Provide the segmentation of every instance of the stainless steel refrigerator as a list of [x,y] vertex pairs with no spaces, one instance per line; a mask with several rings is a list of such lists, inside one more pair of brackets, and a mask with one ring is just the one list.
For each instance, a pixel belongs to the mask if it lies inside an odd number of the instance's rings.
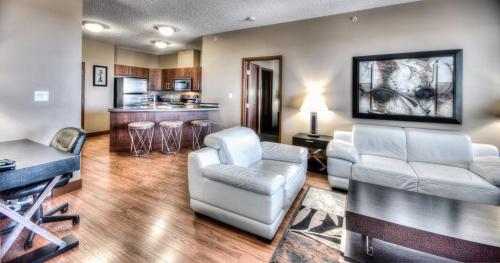
[[144,106],[148,104],[148,95],[147,97],[148,84],[147,79],[122,77],[120,78],[115,78],[114,97],[114,107]]

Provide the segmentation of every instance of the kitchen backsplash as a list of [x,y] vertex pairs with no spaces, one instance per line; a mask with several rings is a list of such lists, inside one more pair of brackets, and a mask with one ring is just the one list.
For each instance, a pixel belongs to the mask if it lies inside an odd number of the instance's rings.
[[158,94],[161,98],[176,99],[180,99],[181,95],[189,96],[192,97],[196,95],[200,97],[201,97],[201,93],[197,92],[182,92],[164,91],[148,91],[148,96],[151,96],[152,93],[154,93]]

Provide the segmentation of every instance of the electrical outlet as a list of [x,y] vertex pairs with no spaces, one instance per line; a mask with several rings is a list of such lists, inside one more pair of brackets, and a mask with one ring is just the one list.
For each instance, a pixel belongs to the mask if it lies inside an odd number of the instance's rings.
[[34,94],[34,101],[37,102],[48,102],[49,100],[49,91],[35,91]]

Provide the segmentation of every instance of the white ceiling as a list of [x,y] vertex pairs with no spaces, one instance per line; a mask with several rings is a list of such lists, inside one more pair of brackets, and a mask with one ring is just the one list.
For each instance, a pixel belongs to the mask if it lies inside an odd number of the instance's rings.
[[[111,27],[100,33],[94,33],[84,32],[84,36],[118,45],[118,46],[154,54],[165,54],[188,48],[201,48],[201,36],[217,33],[305,19],[380,7],[416,1],[417,0],[84,0],[84,20],[98,21]],[[170,37],[161,36],[153,27],[161,24],[171,25],[181,30]],[[154,40],[165,40],[173,44],[166,49],[157,49],[150,42]],[[245,17],[255,16],[257,21],[251,22],[245,21]]]

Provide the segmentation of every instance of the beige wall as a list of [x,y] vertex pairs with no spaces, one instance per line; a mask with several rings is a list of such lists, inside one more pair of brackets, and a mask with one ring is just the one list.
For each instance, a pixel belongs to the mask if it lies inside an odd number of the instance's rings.
[[[82,0],[0,0],[0,141],[27,138],[47,144],[58,129],[68,126],[80,127],[81,64],[82,58],[81,54],[82,38],[81,25],[83,5]],[[34,102],[34,92],[37,90],[49,91],[49,102]]]
[[158,56],[156,55],[149,54],[135,51],[117,47],[115,50],[115,63],[118,64],[132,66],[148,68],[158,68]]
[[178,52],[178,62],[177,67],[181,68],[184,67],[196,67],[200,65],[200,52],[197,50],[189,49],[191,50],[183,50]]
[[[414,3],[283,24],[221,34],[217,35],[217,42],[210,36],[203,37],[202,55],[203,79],[203,100],[221,103],[220,120],[225,127],[240,125],[241,65],[241,57],[283,55],[283,140],[289,143],[296,132],[308,132],[308,116],[297,109],[306,93],[306,87],[318,86],[324,89],[330,112],[320,114],[319,131],[323,134],[331,134],[336,129],[350,129],[352,123],[367,123],[435,128],[466,131],[477,142],[490,143],[500,146],[500,119],[489,112],[490,107],[500,100],[500,1],[490,0],[450,0],[428,1]],[[352,56],[418,51],[439,50],[444,49],[464,49],[463,92],[463,125],[455,125],[386,121],[374,121],[351,118]],[[354,14],[359,17],[359,23],[352,23],[350,19]]]
[[174,54],[162,55],[158,57],[159,68],[163,68],[161,69],[168,68],[176,68],[178,64],[178,54],[176,53]]
[[[115,48],[113,44],[106,43],[85,38],[83,40],[83,47],[82,58],[85,63],[85,109],[84,126],[86,131],[91,132],[108,131],[110,123],[108,109],[113,107],[114,71]],[[108,87],[93,87],[93,65],[108,66]]]

